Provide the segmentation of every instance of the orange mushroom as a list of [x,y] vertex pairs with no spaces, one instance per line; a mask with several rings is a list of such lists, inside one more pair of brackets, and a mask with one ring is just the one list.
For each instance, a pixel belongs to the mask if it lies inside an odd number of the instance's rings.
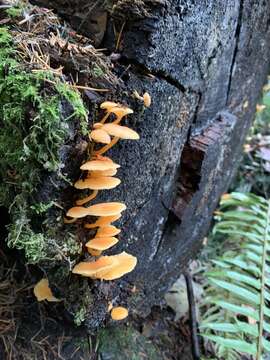
[[87,248],[91,248],[91,249],[103,251],[108,249],[117,244],[119,240],[117,238],[113,237],[97,237],[87,242],[85,245]]
[[109,256],[102,256],[97,260],[93,262],[81,262],[79,263],[73,268],[72,273],[77,274],[88,277],[95,278],[101,276],[104,272],[108,272],[114,265],[115,267],[116,260],[113,258]]
[[150,107],[151,103],[151,97],[149,93],[147,92],[146,91],[143,95],[144,106],[146,107]]
[[133,130],[125,126],[118,125],[114,123],[103,124],[102,130],[106,131],[109,135],[113,136],[123,139],[139,140],[139,134]]
[[76,201],[76,205],[80,205],[79,206],[83,205],[88,202],[92,200],[97,196],[98,192],[98,190],[94,190],[90,195],[82,199],[80,199]]
[[107,157],[99,156],[97,159],[88,161],[81,166],[80,168],[81,170],[96,171],[102,171],[116,169],[120,167],[121,166],[117,164]]
[[120,254],[111,256],[116,262],[115,266],[114,266],[107,272],[103,274],[101,278],[104,280],[113,280],[117,279],[130,272],[136,267],[137,262],[137,258],[125,252],[120,253]]
[[96,129],[92,131],[91,130],[89,137],[90,135],[90,139],[94,140],[96,142],[100,143],[109,144],[111,141],[111,139],[108,133],[102,129]]
[[121,230],[112,225],[107,225],[109,226],[100,227],[97,232],[95,236],[96,237],[109,237],[114,236],[120,233],[121,231]]
[[119,214],[126,209],[126,205],[122,203],[118,202],[110,202],[106,203],[102,203],[93,205],[88,208],[87,207],[88,215],[97,216],[108,216],[117,215]]
[[77,189],[89,189],[96,190],[111,189],[117,187],[121,182],[121,180],[117,178],[113,177],[89,177],[91,178],[87,178],[84,180],[79,180],[73,185]]
[[82,206],[78,206],[76,207],[72,207],[72,208],[68,210],[67,215],[68,217],[77,218],[82,218],[88,215],[89,209],[90,208],[80,207]]
[[116,214],[118,215],[108,216],[103,216],[98,219],[95,223],[91,224],[85,224],[85,226],[83,227],[90,229],[98,227],[106,226],[111,224],[113,222],[117,220],[121,217],[121,214]]
[[108,101],[104,101],[106,102],[101,103],[100,108],[102,109],[106,109],[104,110],[110,111],[112,108],[121,106],[122,105],[114,102]]
[[34,295],[35,295],[38,301],[42,301],[46,300],[50,302],[56,302],[61,301],[53,296],[51,289],[50,290],[48,279],[43,278],[36,284],[33,291],[34,291]]
[[90,173],[90,177],[95,177],[108,176],[112,176],[116,175],[117,171],[117,169],[108,169],[110,170],[105,170],[101,171],[99,170],[91,171]]
[[125,319],[128,315],[128,310],[126,308],[120,306],[112,308],[111,313],[111,315],[112,319],[117,321]]

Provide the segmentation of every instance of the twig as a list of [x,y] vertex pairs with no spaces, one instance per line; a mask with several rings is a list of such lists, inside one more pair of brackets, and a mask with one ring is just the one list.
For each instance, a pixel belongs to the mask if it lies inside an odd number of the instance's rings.
[[198,332],[196,315],[196,311],[194,295],[193,287],[192,282],[192,278],[189,272],[185,270],[184,275],[186,283],[188,300],[189,304],[189,319],[191,335],[192,348],[193,358],[195,360],[200,360],[200,346],[198,336]]

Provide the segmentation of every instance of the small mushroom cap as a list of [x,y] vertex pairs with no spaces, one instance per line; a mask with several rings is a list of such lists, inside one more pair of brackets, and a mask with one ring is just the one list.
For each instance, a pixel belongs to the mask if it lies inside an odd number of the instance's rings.
[[102,171],[116,169],[120,167],[121,166],[115,163],[110,159],[106,157],[101,157],[96,160],[92,160],[88,161],[81,166],[80,168],[81,170],[96,171]]
[[121,216],[120,212],[119,214],[111,216],[103,216],[98,219],[95,223],[91,224],[85,224],[85,226],[83,227],[90,229],[97,227],[109,225],[113,222],[117,220],[121,217]]
[[112,319],[117,321],[125,319],[128,315],[128,310],[126,308],[122,307],[118,306],[120,307],[114,307],[111,311],[111,315]]
[[111,141],[111,139],[108,133],[102,129],[96,129],[90,132],[90,138],[96,142],[105,144],[109,144]]
[[74,207],[68,210],[67,215],[68,217],[77,218],[82,218],[88,215],[89,209],[84,207],[78,206],[76,207]]
[[146,91],[143,95],[143,98],[144,104],[146,107],[150,107],[151,103],[151,97],[149,93],[147,92]]
[[87,178],[84,180],[78,180],[73,186],[77,189],[87,189],[98,190],[111,189],[117,187],[121,182],[121,180],[117,178],[113,177],[89,177],[91,178]]
[[95,237],[99,238],[100,237],[109,237],[114,236],[120,233],[121,231],[121,230],[112,225],[106,225],[108,226],[100,227],[98,230],[95,236]]
[[110,112],[114,114],[118,117],[122,117],[121,118],[126,115],[132,114],[133,112],[133,110],[127,107],[122,106],[120,107],[114,107],[110,109]]
[[127,127],[116,124],[110,123],[106,124],[104,124],[102,129],[106,131],[109,135],[113,136],[123,139],[139,140],[139,134],[133,130]]
[[137,258],[125,252],[119,253],[121,254],[111,256],[109,256],[115,260],[116,260],[116,264],[107,272],[102,275],[101,279],[106,280],[113,280],[117,279],[130,272],[134,269],[137,263]]
[[97,237],[99,238],[95,238],[87,242],[85,245],[87,248],[91,248],[91,249],[103,251],[108,249],[117,244],[119,240],[117,238],[113,237]]
[[108,101],[104,101],[106,102],[101,103],[100,108],[103,109],[109,110],[110,109],[114,107],[118,107],[122,105],[119,104],[114,102]]
[[50,302],[56,302],[60,301],[60,300],[54,297],[50,288],[49,285],[48,279],[43,278],[36,284],[33,291],[34,291],[34,294],[39,302],[40,301],[46,300]]
[[72,273],[77,274],[88,277],[95,278],[98,276],[102,276],[102,274],[108,272],[114,265],[115,267],[116,260],[113,258],[109,256],[102,256],[97,260],[93,262],[81,262],[79,263],[73,268]]
[[90,173],[90,177],[97,177],[108,176],[112,176],[116,175],[117,171],[117,169],[108,169],[110,170],[105,170],[101,171],[99,170],[91,171]]
[[103,124],[101,123],[95,123],[93,126],[94,129],[98,129],[102,128]]
[[117,215],[119,214],[126,209],[126,205],[122,203],[118,202],[109,202],[107,203],[102,203],[93,205],[88,208],[88,215],[95,216],[108,216]]

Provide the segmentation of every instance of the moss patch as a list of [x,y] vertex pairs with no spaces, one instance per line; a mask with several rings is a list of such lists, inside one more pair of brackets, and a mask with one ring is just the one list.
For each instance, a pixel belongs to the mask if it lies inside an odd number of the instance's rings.
[[157,350],[153,344],[146,338],[137,331],[131,327],[121,326],[118,325],[117,327],[110,327],[105,329],[100,332],[98,336],[99,340],[99,353],[102,359],[119,360],[140,360],[145,359],[158,360],[162,360],[161,354],[159,354]]
[[[56,207],[53,199],[46,204],[35,202],[34,198],[44,176],[54,172],[59,179],[64,179],[62,172],[63,165],[59,154],[61,148],[67,139],[70,131],[71,121],[80,123],[81,135],[87,134],[87,112],[84,106],[80,95],[66,84],[55,80],[49,72],[29,72],[24,65],[18,61],[16,50],[13,45],[11,36],[7,28],[0,28],[0,155],[1,159],[0,170],[0,205],[8,208],[11,216],[11,223],[9,227],[8,245],[25,251],[28,262],[35,263],[51,256],[54,239],[58,232],[57,223],[61,217],[61,210]],[[33,222],[32,218],[40,216],[54,207],[54,224],[53,230],[48,219],[44,220],[43,228],[39,229]],[[72,108],[71,113],[64,118],[62,108],[63,101],[68,102]],[[68,234],[61,234],[62,239],[71,241],[72,237]],[[80,250],[74,241],[72,249]]]

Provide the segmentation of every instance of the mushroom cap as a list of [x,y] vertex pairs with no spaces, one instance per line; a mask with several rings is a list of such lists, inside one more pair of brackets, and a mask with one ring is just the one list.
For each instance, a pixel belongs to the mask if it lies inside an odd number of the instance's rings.
[[109,225],[113,222],[117,220],[121,217],[121,216],[120,212],[119,214],[111,216],[103,216],[98,219],[95,223],[91,224],[85,224],[85,226],[83,227],[91,229],[97,227]]
[[95,237],[99,238],[100,237],[109,237],[114,236],[120,233],[121,231],[121,230],[112,225],[106,225],[108,226],[100,227],[98,230],[95,236]]
[[146,107],[150,107],[151,103],[151,97],[149,93],[147,92],[146,91],[143,95],[144,104]]
[[95,123],[93,126],[94,129],[98,129],[102,128],[103,124],[98,122],[99,123]]
[[117,106],[119,107],[112,107],[110,110],[110,112],[114,114],[118,117],[122,117],[121,118],[126,115],[132,114],[134,111],[131,109],[127,107],[121,106]]
[[117,321],[125,319],[128,315],[128,310],[125,308],[120,306],[118,307],[114,307],[111,311],[111,315],[112,319]]
[[100,157],[99,159],[93,160],[88,161],[81,166],[80,168],[81,170],[96,171],[102,171],[116,169],[120,167],[121,166],[115,163],[110,159],[106,157]]
[[119,138],[124,139],[138,140],[139,138],[139,134],[133,130],[125,126],[118,125],[118,124],[109,123],[103,125],[102,130],[105,130],[108,134]]
[[79,206],[75,207],[71,207],[73,208],[69,209],[66,215],[69,217],[76,218],[82,218],[88,215],[88,208],[83,207]]
[[117,178],[113,177],[107,177],[104,176],[100,177],[93,177],[87,178],[84,180],[78,180],[73,186],[77,189],[87,189],[98,190],[111,189],[117,187],[121,182],[121,180]]
[[93,205],[87,208],[88,214],[88,215],[95,216],[108,216],[117,215],[119,214],[126,209],[126,205],[122,203],[118,202],[109,202],[105,203],[102,203]]
[[118,107],[122,105],[119,104],[114,102],[108,101],[104,101],[106,102],[101,103],[100,108],[103,109],[109,110],[110,109],[114,107]]
[[134,269],[137,263],[137,258],[125,252],[123,252],[117,255],[109,256],[112,258],[116,261],[116,264],[110,269],[106,272],[102,274],[101,279],[106,280],[112,280],[117,279],[130,272]]
[[91,248],[91,249],[103,251],[108,249],[117,244],[119,240],[117,238],[113,237],[97,237],[87,242],[85,245],[87,248]]
[[34,294],[39,302],[40,301],[46,300],[50,302],[56,302],[60,301],[60,300],[54,297],[50,288],[49,285],[48,279],[44,278],[43,278],[36,284],[33,291],[34,291]]
[[98,128],[100,129],[96,129],[90,132],[90,138],[96,142],[100,143],[109,144],[111,141],[111,139],[108,133],[102,129]]
[[109,256],[101,256],[99,259],[93,262],[81,262],[79,263],[73,268],[72,273],[77,274],[88,277],[95,278],[98,276],[102,276],[102,274],[107,272],[115,265],[116,261],[115,259]]
[[97,177],[108,176],[112,176],[116,175],[117,171],[117,169],[110,169],[108,170],[101,170],[103,171],[99,170],[91,171],[90,173],[90,177]]

